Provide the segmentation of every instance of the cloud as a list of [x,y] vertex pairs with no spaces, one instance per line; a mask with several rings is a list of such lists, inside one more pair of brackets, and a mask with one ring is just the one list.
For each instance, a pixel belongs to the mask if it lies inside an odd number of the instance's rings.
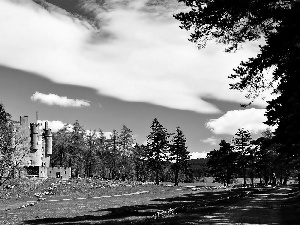
[[[48,122],[48,126],[51,130],[52,132],[56,132],[61,129],[67,124],[62,122],[63,121],[54,120],[52,121],[46,120],[39,120],[36,122],[41,123],[42,123],[43,128],[45,128],[45,123],[46,121]],[[111,139],[112,132],[103,132],[105,138],[107,139]],[[71,132],[73,131],[73,127],[75,127],[71,124],[68,124],[67,129],[70,133]],[[86,130],[86,133],[87,135],[91,133],[91,130]],[[96,135],[99,137],[100,136],[100,132],[98,131],[96,131]]]
[[210,121],[206,123],[206,127],[216,134],[229,134],[233,135],[237,132],[239,128],[243,128],[253,133],[257,133],[266,129],[268,126],[264,123],[267,119],[264,114],[265,114],[265,109],[258,109],[252,108],[250,109],[229,111],[218,119],[211,119]]
[[59,96],[55,94],[45,94],[37,92],[31,96],[31,100],[33,101],[37,101],[48,105],[56,105],[64,107],[85,107],[90,106],[90,104],[89,102],[85,100],[73,99],[69,99],[65,96]]
[[[65,123],[64,123],[61,121],[55,120],[51,121],[46,120],[39,120],[36,122],[41,123],[42,123],[44,129],[45,127],[45,122],[47,121],[48,123],[48,127],[50,128],[52,132],[56,132],[64,127]],[[71,130],[72,125],[69,125],[70,127]]]
[[206,152],[191,152],[190,155],[191,160],[192,159],[205,158],[206,158],[207,154]]
[[212,137],[202,140],[201,141],[201,142],[210,144],[211,145],[217,145],[218,143],[217,144],[218,140],[218,139],[214,137]]
[[[194,44],[187,41],[189,33],[179,28],[180,23],[171,17],[178,1],[168,1],[167,6],[154,4],[148,7],[150,1],[143,1],[135,0],[125,4],[121,1],[111,1],[105,10],[90,1],[81,7],[93,7],[96,22],[102,27],[98,30],[75,18],[71,18],[60,12],[49,12],[29,1],[21,1],[17,4],[7,0],[1,0],[0,5],[0,64],[10,67],[35,73],[58,83],[77,85],[93,88],[101,94],[132,102],[145,102],[166,107],[183,110],[188,110],[200,113],[219,113],[220,111],[216,106],[202,99],[208,97],[223,100],[243,103],[247,102],[243,94],[237,91],[230,91],[228,76],[240,61],[257,54],[258,44],[249,43],[245,45],[244,49],[234,54],[224,53],[224,46],[210,43],[207,48],[199,51]],[[265,101],[257,101],[256,104],[265,105]],[[170,12],[168,5],[175,5]]]

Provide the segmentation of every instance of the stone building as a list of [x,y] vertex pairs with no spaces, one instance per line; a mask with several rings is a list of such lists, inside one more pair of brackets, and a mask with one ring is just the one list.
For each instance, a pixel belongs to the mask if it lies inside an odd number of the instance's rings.
[[29,129],[30,135],[30,149],[29,153],[25,156],[22,164],[26,170],[28,176],[32,176],[42,178],[52,177],[57,178],[67,179],[71,178],[71,168],[55,167],[50,167],[50,158],[52,154],[52,135],[51,130],[48,126],[48,122],[46,121],[43,129],[43,124],[38,122],[34,123],[30,123],[30,127],[29,125],[27,116],[20,116],[20,126],[24,129]]

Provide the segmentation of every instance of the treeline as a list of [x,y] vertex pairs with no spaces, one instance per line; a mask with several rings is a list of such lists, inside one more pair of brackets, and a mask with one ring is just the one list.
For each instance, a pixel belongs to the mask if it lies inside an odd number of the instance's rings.
[[210,173],[214,176],[216,180],[226,185],[232,183],[235,178],[240,177],[244,180],[244,185],[247,185],[247,178],[250,178],[251,182],[250,184],[254,186],[254,178],[259,178],[260,184],[264,185],[273,184],[271,185],[282,184],[286,184],[290,175],[294,175],[298,173],[296,169],[298,164],[298,159],[292,156],[291,151],[287,150],[285,146],[277,143],[275,138],[270,129],[262,132],[262,136],[257,139],[253,140],[249,131],[240,128],[233,138],[231,142],[227,142],[223,140],[219,143],[220,148],[212,151],[207,155],[208,159],[207,165]]
[[[67,124],[61,129],[53,133],[53,150],[50,163],[51,166],[71,167],[72,177],[97,177],[107,179],[132,180],[141,181],[154,181],[156,185],[161,181],[171,181],[178,185],[178,182],[188,179],[190,173],[188,168],[189,154],[186,144],[186,139],[180,127],[177,127],[175,133],[170,133],[165,129],[155,117],[150,127],[150,131],[145,144],[139,145],[136,141],[132,131],[124,124],[120,131],[113,130],[108,137],[101,129],[97,130],[85,130],[81,124],[77,121],[71,126]],[[30,136],[27,129],[23,130],[17,123],[11,119],[11,115],[5,111],[4,105],[0,103],[0,186],[7,180],[22,173],[16,173],[24,168],[26,157],[30,150]]]
[[101,129],[90,131],[85,130],[77,120],[72,126],[66,125],[61,129],[53,134],[53,153],[51,157],[51,166],[72,167],[72,177],[98,177],[108,179],[133,180],[142,181],[155,181],[155,185],[162,181],[173,181],[177,186],[180,179],[186,179],[184,175],[187,175],[188,169],[189,153],[187,149],[185,136],[178,126],[174,134],[169,133],[155,117],[150,128],[150,133],[147,137],[147,143],[143,145],[137,144],[132,131],[124,124],[120,131],[113,130],[108,138]]

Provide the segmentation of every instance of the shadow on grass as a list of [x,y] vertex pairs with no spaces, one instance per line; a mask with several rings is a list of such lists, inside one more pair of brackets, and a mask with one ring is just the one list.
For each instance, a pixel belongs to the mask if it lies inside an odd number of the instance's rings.
[[299,186],[297,186],[295,185],[290,188],[292,189],[291,194],[288,195],[288,197],[286,197],[282,204],[280,212],[281,224],[296,224],[298,225],[300,222],[300,191]]
[[30,224],[34,225],[39,224],[116,224],[182,224],[186,222],[197,222],[197,224],[204,224],[200,222],[204,215],[209,215],[219,210],[232,204],[253,192],[253,189],[237,189],[232,191],[204,192],[197,192],[176,197],[152,200],[150,204],[125,206],[114,208],[108,208],[89,212],[89,215],[78,216],[69,218],[65,217],[59,218],[48,218],[29,220],[23,222],[26,224]]

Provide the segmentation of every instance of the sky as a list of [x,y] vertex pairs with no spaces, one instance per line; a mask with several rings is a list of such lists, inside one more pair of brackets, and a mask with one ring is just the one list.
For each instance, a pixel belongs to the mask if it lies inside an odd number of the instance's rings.
[[187,146],[193,158],[205,157],[206,153],[217,148],[221,138],[230,141],[239,128],[246,128],[256,138],[267,126],[262,122],[266,121],[265,112],[266,101],[260,98],[247,108],[243,108],[239,105],[248,103],[244,93],[228,89],[231,82],[228,77],[241,61],[257,55],[261,41],[245,43],[241,49],[234,53],[225,53],[225,46],[210,41],[205,49],[199,49],[192,43],[188,41],[189,32],[181,29],[179,22],[174,19],[173,14],[189,9],[175,0],[4,0],[0,0],[0,100],[15,120],[19,120],[19,116],[28,115],[30,122],[35,122],[37,111],[39,120],[48,120],[52,131],[57,131],[66,123],[72,124],[77,120],[87,130],[99,129],[110,133],[113,129],[120,130],[124,124],[132,130],[138,144],[146,143],[152,121],[155,117],[169,132],[174,133],[179,125],[187,140]]

